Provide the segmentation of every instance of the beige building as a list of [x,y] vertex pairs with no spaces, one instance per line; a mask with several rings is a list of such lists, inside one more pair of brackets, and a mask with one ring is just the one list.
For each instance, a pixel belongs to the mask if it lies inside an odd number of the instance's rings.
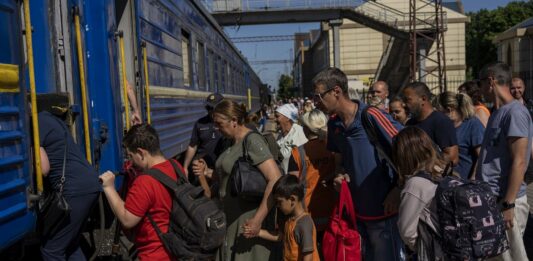
[[533,74],[533,18],[529,18],[524,21],[516,25],[495,37],[494,42],[497,46],[498,60],[506,63],[511,66],[512,73],[514,77],[519,77],[523,79],[526,86],[526,90],[525,94],[528,99],[533,99]]
[[[343,19],[339,29],[340,51],[340,67],[347,75],[350,82],[357,86],[367,87],[374,79],[379,68],[388,62],[404,58],[402,74],[407,76],[410,70],[404,65],[408,63],[409,46],[406,40],[401,44],[397,41],[395,45],[388,43],[394,37],[348,19]],[[446,71],[449,90],[455,90],[465,79],[466,70],[465,51],[465,25],[469,18],[463,14],[462,5],[459,1],[450,4],[450,8],[444,7],[447,30],[444,35],[446,66]],[[303,51],[310,52],[312,72],[308,75],[303,74],[299,76],[295,75],[295,79],[300,79],[304,95],[308,95],[311,91],[310,86],[303,86],[307,78],[311,77],[323,69],[334,65],[334,33],[332,27],[324,21],[321,26],[322,33],[313,38],[311,45]],[[356,9],[363,13],[390,24],[395,23],[400,30],[408,31],[409,21],[409,1],[403,0],[376,0],[377,3],[367,2]],[[417,12],[420,19],[431,19],[435,12],[435,5],[428,5]],[[438,85],[437,78],[429,75],[424,79],[431,88]],[[300,67],[305,66],[297,63],[295,58],[295,74],[303,72]],[[426,60],[425,67],[429,69],[434,68],[436,64]],[[406,83],[407,78],[400,83],[396,83],[397,88]],[[426,1],[417,1],[417,6],[423,6]],[[435,49],[436,44],[432,44],[430,53]],[[301,51],[297,53],[297,58],[303,56]]]

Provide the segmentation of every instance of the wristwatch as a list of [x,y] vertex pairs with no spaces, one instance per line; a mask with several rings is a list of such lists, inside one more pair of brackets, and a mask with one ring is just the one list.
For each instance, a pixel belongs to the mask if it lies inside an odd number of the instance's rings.
[[502,211],[504,211],[515,207],[515,203],[510,203],[506,201],[504,201],[500,204],[502,204]]

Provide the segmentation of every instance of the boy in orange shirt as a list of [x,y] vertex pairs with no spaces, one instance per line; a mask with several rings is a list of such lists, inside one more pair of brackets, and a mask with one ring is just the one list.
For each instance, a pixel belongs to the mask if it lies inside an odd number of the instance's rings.
[[261,229],[258,236],[266,240],[275,241],[283,241],[283,255],[285,261],[316,261],[320,260],[316,242],[316,230],[312,219],[310,215],[306,213],[303,205],[304,191],[303,186],[299,181],[297,177],[293,175],[284,175],[276,182],[273,188],[273,196],[277,203],[278,209],[287,216],[282,232],[271,232]]

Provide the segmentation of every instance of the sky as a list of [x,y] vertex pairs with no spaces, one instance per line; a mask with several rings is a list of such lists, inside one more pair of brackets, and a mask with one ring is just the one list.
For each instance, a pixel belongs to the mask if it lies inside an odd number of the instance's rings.
[[[236,46],[249,61],[287,60],[292,60],[294,56],[294,45],[293,41],[275,41],[277,42],[249,43],[235,43]],[[243,26],[238,27],[234,26],[223,27],[230,38],[237,37],[265,36],[284,35],[291,35],[297,32],[308,32],[313,29],[319,29],[319,23],[307,23],[303,24],[281,24],[265,25]],[[292,63],[278,64],[270,64],[266,65],[252,64],[252,67],[263,82],[271,86],[275,89],[277,88],[278,80],[281,74],[290,74],[292,69]],[[462,0],[465,12],[477,11],[483,8],[491,10],[495,9],[500,6],[505,6],[511,0]]]

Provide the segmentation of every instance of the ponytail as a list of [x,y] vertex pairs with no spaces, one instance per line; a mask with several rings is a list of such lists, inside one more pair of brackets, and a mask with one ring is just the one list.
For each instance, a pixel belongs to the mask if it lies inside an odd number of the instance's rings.
[[457,108],[460,112],[464,119],[467,119],[472,117],[475,116],[475,111],[473,103],[471,98],[467,95],[462,93],[458,93],[457,95],[456,93],[456,98],[458,107]]
[[471,98],[467,95],[462,93],[444,92],[439,95],[433,100],[433,104],[437,110],[441,111],[448,108],[454,109],[458,111],[464,119],[472,118],[475,114],[473,103]]

